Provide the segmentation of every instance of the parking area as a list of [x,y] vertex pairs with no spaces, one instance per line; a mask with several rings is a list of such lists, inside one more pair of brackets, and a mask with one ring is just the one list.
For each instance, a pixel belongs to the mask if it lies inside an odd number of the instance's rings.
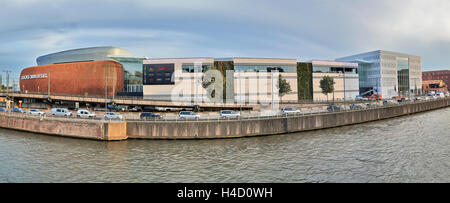
[[[379,108],[394,105],[399,105],[412,102],[423,102],[443,98],[445,97],[427,96],[422,97],[404,98],[397,100],[391,99],[387,100],[360,102],[328,104],[281,104],[278,109],[272,110],[270,108],[264,111],[230,111],[232,110],[197,112],[186,111],[176,112],[122,112],[111,112],[94,109],[87,109],[71,110],[63,108],[43,109],[25,109],[16,108],[8,110],[0,107],[0,111],[18,114],[25,114],[42,117],[60,117],[85,119],[100,120],[147,120],[162,121],[195,120],[228,120],[251,119],[264,117],[283,116],[298,116],[312,114],[317,114],[344,111],[351,111],[362,110],[370,108]],[[56,109],[61,109],[61,113],[55,113]]]

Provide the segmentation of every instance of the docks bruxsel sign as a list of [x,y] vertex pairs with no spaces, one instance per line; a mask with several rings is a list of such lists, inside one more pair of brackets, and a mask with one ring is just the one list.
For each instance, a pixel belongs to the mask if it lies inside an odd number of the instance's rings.
[[33,75],[27,75],[21,76],[21,80],[36,79],[38,79],[47,78],[47,74],[37,74]]

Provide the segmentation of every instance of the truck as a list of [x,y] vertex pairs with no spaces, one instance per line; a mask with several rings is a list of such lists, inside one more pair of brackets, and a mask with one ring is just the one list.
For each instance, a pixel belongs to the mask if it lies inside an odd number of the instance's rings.
[[[370,101],[381,100],[382,98],[381,94],[377,94],[373,92],[375,91],[373,90],[374,89],[370,90],[360,94],[361,95],[357,95],[355,99],[358,101]],[[365,96],[368,95],[370,93],[373,93],[369,96]]]

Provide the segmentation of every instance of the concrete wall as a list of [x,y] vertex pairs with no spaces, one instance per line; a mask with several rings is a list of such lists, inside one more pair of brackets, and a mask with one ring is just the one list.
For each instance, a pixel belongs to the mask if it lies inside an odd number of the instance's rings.
[[122,140],[127,139],[126,134],[126,122],[108,123],[99,121],[95,121],[79,119],[68,119],[46,118],[42,120],[38,117],[25,115],[16,114],[0,113],[0,127],[10,129],[45,134],[80,138],[100,140]]
[[197,139],[232,138],[252,136],[282,134],[335,127],[355,124],[401,116],[450,106],[450,98],[446,98],[437,100],[373,109],[315,115],[247,120],[229,121],[189,121],[177,122],[173,121],[151,122],[138,121],[118,122],[109,123],[96,120],[52,118],[46,118],[42,120],[37,117],[19,114],[0,113],[0,127],[17,130],[54,135],[81,138],[100,140],[124,140],[128,138],[157,139]]
[[416,113],[450,106],[450,98],[433,101],[407,104],[399,106],[392,106],[383,108],[335,113],[284,118],[230,121],[210,121],[188,122],[150,122],[136,121],[127,123],[127,136],[130,138],[156,139],[192,139],[201,138],[205,139],[222,138],[231,138],[251,136],[281,134],[328,128],[355,124],[384,119]]

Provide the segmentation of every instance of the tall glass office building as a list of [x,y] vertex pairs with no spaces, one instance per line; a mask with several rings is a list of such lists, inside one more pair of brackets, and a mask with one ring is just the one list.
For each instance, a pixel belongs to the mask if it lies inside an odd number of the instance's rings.
[[360,94],[372,91],[375,93],[381,94],[383,98],[391,98],[395,96],[407,96],[416,94],[421,91],[422,83],[422,72],[421,57],[408,54],[380,50],[372,52],[364,53],[336,59],[338,61],[353,62],[357,62],[359,66]]

